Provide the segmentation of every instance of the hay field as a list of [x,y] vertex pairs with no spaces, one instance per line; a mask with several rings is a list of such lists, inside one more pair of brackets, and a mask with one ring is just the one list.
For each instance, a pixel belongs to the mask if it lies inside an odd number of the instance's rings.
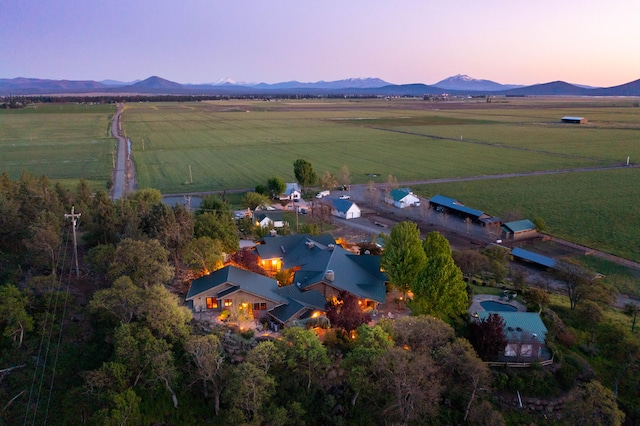
[[[349,167],[354,183],[366,183],[375,175],[374,181],[384,181],[390,173],[400,181],[507,173],[619,164],[628,157],[640,159],[638,108],[599,104],[591,109],[588,103],[568,106],[528,105],[523,99],[512,105],[495,105],[477,102],[439,103],[416,100],[330,100],[266,101],[224,101],[172,104],[129,104],[124,114],[123,127],[132,141],[139,185],[155,187],[166,193],[253,187],[273,176],[280,176],[288,181],[293,180],[292,164],[298,157],[309,160],[318,174],[328,171],[336,174],[344,163]],[[592,121],[586,126],[559,125],[560,116],[578,114],[586,116]],[[192,171],[193,183],[189,183],[189,165]]]
[[36,176],[45,175],[53,181],[58,181],[67,186],[75,186],[80,178],[87,178],[91,187],[104,189],[111,175],[112,169],[112,152],[116,141],[108,133],[110,118],[115,111],[115,105],[67,105],[39,104],[19,110],[0,110],[0,172],[5,172],[13,179],[17,179],[24,170]]

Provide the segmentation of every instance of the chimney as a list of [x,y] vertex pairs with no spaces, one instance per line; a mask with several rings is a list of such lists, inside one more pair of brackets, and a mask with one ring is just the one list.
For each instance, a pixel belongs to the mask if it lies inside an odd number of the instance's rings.
[[333,270],[327,270],[325,274],[325,279],[332,282],[334,281],[335,275]]
[[277,231],[275,229],[271,229],[270,232],[270,236],[272,237],[276,237],[277,235]]
[[328,244],[328,246],[327,246],[329,251],[333,251],[335,247],[335,245],[333,244]]
[[312,241],[308,241],[305,243],[309,249],[312,249],[314,246],[314,242]]

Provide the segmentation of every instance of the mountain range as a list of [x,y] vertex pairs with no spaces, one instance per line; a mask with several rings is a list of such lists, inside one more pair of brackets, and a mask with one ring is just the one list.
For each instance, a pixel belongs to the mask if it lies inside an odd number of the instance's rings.
[[228,79],[209,84],[182,84],[154,76],[141,81],[123,82],[112,80],[95,81],[51,80],[27,78],[0,79],[0,96],[75,94],[142,94],[248,96],[283,96],[287,95],[348,96],[410,96],[441,95],[445,93],[452,95],[483,96],[481,95],[505,96],[640,96],[640,80],[608,88],[597,88],[558,81],[528,86],[498,83],[488,80],[475,79],[465,75],[456,75],[430,85],[420,83],[397,85],[389,83],[377,78],[353,78],[335,81],[307,83],[292,81],[273,84],[261,83],[237,83]]

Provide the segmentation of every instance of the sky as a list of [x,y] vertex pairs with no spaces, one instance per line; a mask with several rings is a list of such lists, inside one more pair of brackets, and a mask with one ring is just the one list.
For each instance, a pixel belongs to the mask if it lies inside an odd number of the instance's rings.
[[575,84],[609,87],[640,79],[640,0],[539,0],[526,2],[515,0],[321,0],[12,0],[0,0],[0,78],[28,77],[50,79],[135,81],[156,75],[178,83],[210,83],[225,79],[241,82],[330,81],[352,78],[376,77],[394,84],[424,83],[430,85],[458,73],[505,84],[536,84],[560,80]]

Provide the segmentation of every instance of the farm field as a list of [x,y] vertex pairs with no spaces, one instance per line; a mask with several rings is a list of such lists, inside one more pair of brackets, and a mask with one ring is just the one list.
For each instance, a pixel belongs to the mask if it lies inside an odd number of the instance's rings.
[[[587,103],[546,105],[519,100],[512,106],[477,103],[440,103],[417,100],[369,100],[355,101],[330,99],[268,102],[262,101],[222,101],[174,104],[129,104],[124,114],[123,127],[132,141],[139,186],[155,186],[165,193],[188,192],[253,187],[273,176],[280,176],[288,181],[293,180],[292,163],[298,158],[309,159],[319,175],[326,171],[336,174],[344,163],[348,166],[354,183],[383,182],[390,173],[400,181],[481,175],[621,164],[627,157],[640,158],[640,148],[634,141],[640,137],[640,109],[629,106],[598,105],[590,109]],[[590,124],[583,126],[560,125],[559,119],[576,111],[590,118]],[[189,165],[194,182],[190,184]]]
[[640,195],[640,168],[623,169],[539,176],[527,176],[514,178],[478,181],[459,182],[414,186],[414,192],[426,197],[441,194],[454,198],[466,205],[499,217],[506,215],[522,218],[542,218],[546,225],[546,231],[552,235],[640,262],[640,226],[640,211],[637,206]]
[[36,106],[32,105],[20,110],[0,110],[0,173],[5,172],[13,179],[17,179],[24,170],[36,176],[45,175],[51,180],[59,182],[68,187],[74,187],[80,178],[85,178],[93,189],[105,189],[112,173],[112,153],[115,141],[108,133],[110,118],[115,111],[115,105],[76,105],[40,104]]

